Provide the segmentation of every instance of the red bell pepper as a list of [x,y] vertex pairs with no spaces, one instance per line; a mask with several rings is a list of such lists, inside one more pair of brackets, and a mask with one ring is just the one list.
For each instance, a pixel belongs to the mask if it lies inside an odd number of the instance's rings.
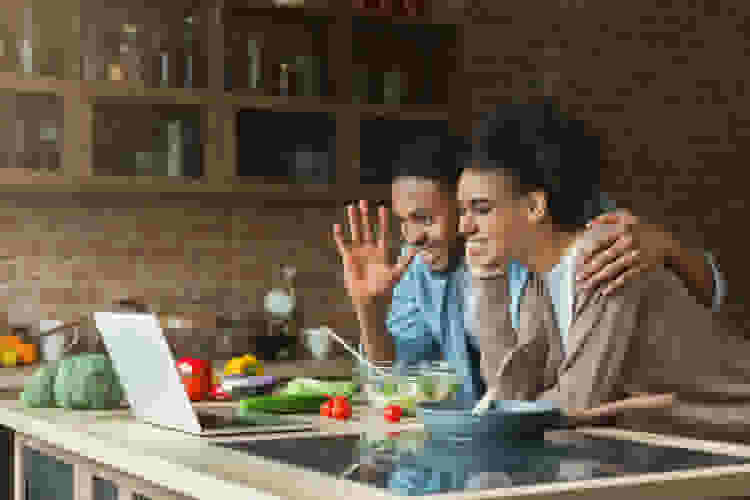
[[177,368],[188,395],[191,401],[199,401],[204,399],[210,394],[212,383],[212,371],[211,362],[194,358],[185,357],[177,361]]

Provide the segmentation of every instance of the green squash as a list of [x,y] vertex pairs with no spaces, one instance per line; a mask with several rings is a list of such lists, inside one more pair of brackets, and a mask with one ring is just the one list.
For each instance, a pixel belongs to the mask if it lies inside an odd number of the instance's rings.
[[54,386],[55,379],[58,367],[56,362],[50,362],[36,370],[34,374],[26,381],[23,392],[20,397],[27,407],[38,408],[46,408],[55,407]]
[[60,360],[54,384],[54,396],[57,406],[72,409],[92,409],[101,410],[118,408],[124,395],[119,379],[109,359],[103,354],[84,354]]

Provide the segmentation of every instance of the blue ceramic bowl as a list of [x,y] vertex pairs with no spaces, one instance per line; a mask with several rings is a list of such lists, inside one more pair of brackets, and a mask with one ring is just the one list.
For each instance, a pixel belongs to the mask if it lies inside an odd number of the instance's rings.
[[559,407],[554,402],[538,401],[523,401],[505,400],[494,402],[493,406],[482,416],[475,416],[471,414],[473,407],[456,401],[422,402],[417,405],[417,415],[424,425],[425,429],[433,439],[470,440],[478,437],[514,441],[542,440],[545,431],[566,428],[567,420]]

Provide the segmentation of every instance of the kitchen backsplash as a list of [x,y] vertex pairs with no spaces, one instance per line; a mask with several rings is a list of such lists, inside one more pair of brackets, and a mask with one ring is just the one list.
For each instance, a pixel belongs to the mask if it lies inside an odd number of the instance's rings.
[[[280,286],[279,265],[288,264],[297,267],[296,289],[302,329],[326,325],[355,343],[360,332],[344,287],[341,263],[331,236],[334,222],[346,223],[346,209],[264,208],[221,208],[182,204],[110,208],[72,200],[68,202],[56,201],[0,202],[0,250],[16,261],[0,259],[0,282],[7,280],[7,287],[0,291],[0,310],[8,310],[7,322],[11,325],[36,324],[39,319],[69,320],[83,313],[107,309],[115,298],[142,295],[155,311],[215,311],[226,319],[216,330],[167,330],[167,335],[177,354],[199,354],[224,357],[254,349],[254,338],[265,333],[263,298],[272,287]],[[96,334],[92,332],[86,340],[86,350],[96,349]],[[332,356],[343,352],[339,346],[334,346]]]

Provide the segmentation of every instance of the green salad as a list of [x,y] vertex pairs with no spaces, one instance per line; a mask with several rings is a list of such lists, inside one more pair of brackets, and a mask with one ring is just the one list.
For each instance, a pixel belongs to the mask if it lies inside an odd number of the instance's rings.
[[397,376],[375,377],[365,381],[364,387],[369,401],[377,408],[384,408],[390,405],[397,405],[401,407],[405,415],[412,416],[416,414],[417,403],[424,401],[440,401],[453,399],[457,393],[460,387],[456,377],[441,374],[423,375],[416,377],[401,377]]

